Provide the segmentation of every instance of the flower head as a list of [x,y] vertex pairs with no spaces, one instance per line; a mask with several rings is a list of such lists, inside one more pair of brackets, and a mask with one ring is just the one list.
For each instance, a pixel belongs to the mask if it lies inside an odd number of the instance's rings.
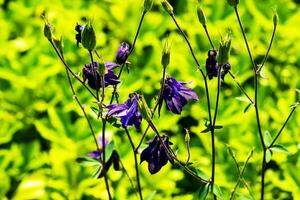
[[139,110],[138,105],[138,98],[140,98],[140,95],[136,94],[130,94],[128,99],[125,103],[121,104],[112,104],[105,107],[108,108],[108,112],[107,114],[109,117],[112,116],[120,118],[121,120],[122,125],[125,127],[134,125],[138,130],[140,129],[140,125],[142,120],[142,116]]
[[185,106],[189,100],[198,100],[198,97],[196,93],[191,89],[184,86],[187,82],[180,82],[176,81],[173,77],[167,77],[165,81],[164,89],[163,93],[163,97],[166,103],[167,107],[167,109],[176,114],[180,114],[182,110],[183,106]]
[[77,45],[78,47],[80,42],[81,44],[81,34],[84,27],[81,25],[77,23],[75,27],[75,31],[78,33],[75,35],[75,38],[77,42]]
[[[83,79],[84,81],[88,80],[88,84],[91,88],[95,89],[99,89],[101,86],[101,80],[99,72],[98,73],[99,64],[98,62],[94,62],[93,65],[93,69],[91,63],[85,65],[83,69]],[[110,62],[106,62],[104,63],[106,70],[107,68],[107,72],[104,76],[104,80],[105,86],[106,87],[109,85],[115,85],[119,83],[120,83],[120,81],[117,76],[113,73],[112,69],[119,65],[116,64],[114,65]],[[94,73],[95,71],[96,76],[95,78]]]
[[226,63],[222,68],[221,73],[221,77],[224,82],[224,78],[227,73],[228,73],[231,68],[231,65],[228,63]]
[[165,145],[161,144],[160,140],[157,135],[153,140],[152,140],[148,142],[148,147],[143,150],[141,154],[140,160],[141,164],[144,161],[148,162],[148,169],[151,174],[154,174],[158,172],[163,166],[167,164],[168,161],[173,164],[174,164],[174,160],[173,159],[168,153],[164,147],[164,146],[169,150],[170,150],[170,146],[168,146],[173,144],[169,141],[169,137],[165,135],[161,138],[164,144]]
[[217,77],[218,75],[218,68],[217,55],[217,51],[215,50],[209,50],[208,53],[208,58],[206,60],[206,66],[207,76],[208,76],[210,80],[214,77]]
[[129,55],[130,49],[129,44],[128,44],[124,42],[122,42],[119,47],[116,55],[116,60],[118,64],[122,64],[125,63]]

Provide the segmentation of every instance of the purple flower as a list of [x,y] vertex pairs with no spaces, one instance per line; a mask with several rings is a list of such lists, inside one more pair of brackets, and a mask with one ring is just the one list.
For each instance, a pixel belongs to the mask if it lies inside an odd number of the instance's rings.
[[[116,150],[113,150],[111,156],[110,154],[110,158],[106,161],[105,166],[105,170],[108,171],[111,166],[112,165],[113,165],[115,170],[117,171],[121,170],[120,163],[120,159],[118,154]],[[102,155],[103,149],[103,147],[102,147],[98,150],[93,151],[88,154],[88,157],[94,158],[98,160],[100,160]],[[105,175],[104,174],[102,169],[99,173],[97,178],[101,178]],[[106,139],[105,138],[105,142],[104,146],[107,146],[109,143],[110,142]],[[102,139],[100,136],[98,139],[98,143],[101,144],[102,144]]]
[[121,104],[112,104],[105,107],[108,108],[108,113],[106,114],[110,117],[112,116],[120,118],[121,120],[122,125],[125,127],[134,125],[138,131],[140,129],[140,125],[142,120],[142,117],[140,112],[138,106],[137,98],[140,98],[141,97],[137,94],[130,94],[128,99],[125,103]]
[[[163,145],[162,145],[158,136],[154,136],[156,137],[152,140],[148,142],[148,147],[143,150],[141,154],[140,161],[141,164],[144,161],[148,162],[148,169],[151,174],[155,174],[155,173],[159,172],[162,167],[167,164],[168,161],[173,164],[174,164],[174,160],[173,159],[167,152]],[[161,138],[166,148],[170,151],[170,146],[168,146],[173,144],[169,141],[169,140],[168,136],[165,135]]]
[[75,27],[75,31],[78,33],[75,35],[75,38],[77,42],[77,45],[78,47],[80,42],[81,44],[81,35],[83,28],[83,26],[77,23]]
[[227,73],[228,73],[231,68],[231,65],[228,63],[226,63],[223,67],[222,65],[221,73],[221,77],[224,82],[224,78]]
[[[83,79],[84,81],[88,80],[88,84],[91,88],[95,89],[99,89],[101,86],[101,81],[99,71],[98,73],[99,64],[98,62],[94,62],[93,66],[94,68],[94,72],[96,73],[96,77],[94,76],[92,68],[92,64],[85,64],[84,68],[83,69]],[[118,66],[117,64],[114,65],[110,62],[105,62],[105,66],[107,70],[107,72],[104,76],[104,80],[105,86],[106,87],[109,85],[115,85],[119,83],[120,83],[120,81],[117,76],[113,73],[112,69]]]
[[165,83],[163,93],[163,97],[166,103],[167,107],[167,109],[176,114],[180,114],[182,110],[183,106],[185,106],[189,100],[198,100],[198,97],[196,93],[191,89],[184,86],[187,82],[180,82],[176,81],[173,77],[167,77],[165,81]]
[[218,75],[218,70],[217,55],[217,51],[215,50],[209,50],[208,53],[208,58],[206,60],[206,66],[207,76],[208,76],[210,80],[214,77],[217,77]]
[[126,61],[129,55],[130,49],[129,44],[128,44],[124,42],[122,42],[119,47],[116,55],[116,60],[118,64],[124,64]]

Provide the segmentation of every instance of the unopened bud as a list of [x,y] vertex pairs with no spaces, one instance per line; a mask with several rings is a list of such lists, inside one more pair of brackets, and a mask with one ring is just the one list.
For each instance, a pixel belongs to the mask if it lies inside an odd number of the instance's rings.
[[99,74],[103,76],[104,75],[108,73],[107,69],[106,68],[105,63],[102,61],[99,62],[98,70]]
[[47,22],[45,22],[44,29],[44,35],[50,42],[52,40],[53,30],[53,29],[52,25]]
[[153,0],[145,0],[144,3],[144,11],[147,12],[151,10],[153,4]]
[[204,13],[204,12],[200,6],[198,6],[197,9],[197,13],[199,22],[204,26],[206,25],[206,17]]
[[163,0],[161,3],[164,9],[171,15],[175,14],[173,12],[173,8],[167,0]]
[[185,143],[189,144],[190,142],[190,137],[189,130],[185,129],[186,132],[185,137]]
[[274,11],[273,18],[273,22],[274,26],[277,26],[279,18],[277,13],[278,12]]
[[53,41],[56,48],[57,48],[61,55],[63,55],[63,44],[62,37],[59,38],[61,39],[57,39],[55,36],[53,39]]
[[239,0],[227,0],[227,2],[228,2],[230,6],[236,7],[239,3]]
[[82,39],[81,44],[82,42],[83,47],[90,51],[93,51],[95,49],[96,45],[96,37],[95,32],[91,23],[92,22],[88,22],[88,24],[86,24],[82,32]]
[[163,67],[167,67],[170,62],[170,45],[168,39],[168,37],[165,41],[162,53],[161,65],[162,63]]

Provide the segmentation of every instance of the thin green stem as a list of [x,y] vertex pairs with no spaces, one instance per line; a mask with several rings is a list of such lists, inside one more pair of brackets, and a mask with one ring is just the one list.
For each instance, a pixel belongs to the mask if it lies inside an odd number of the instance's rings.
[[[141,18],[139,22],[137,30],[134,38],[133,43],[128,55],[127,60],[133,51],[139,34],[144,18],[147,12],[145,11],[143,11]],[[112,103],[114,98],[117,92],[117,86],[116,84],[113,88],[112,97],[110,103],[111,105]],[[126,60],[121,66],[121,68],[118,75],[118,78],[120,78],[123,71],[124,66],[126,62]]]
[[206,25],[203,25],[203,27],[205,31],[207,37],[209,41],[212,48],[213,49],[215,49],[210,36]]
[[[163,97],[163,93],[165,85],[166,73],[166,67],[163,67],[162,79],[161,80],[161,85],[158,97],[152,112],[151,115],[151,119],[152,119],[159,104]],[[140,147],[150,127],[149,123],[147,127],[148,128],[146,128],[140,141],[137,147],[136,146],[135,152],[138,152],[138,150]]]
[[285,127],[292,115],[296,109],[298,107],[294,106],[296,107],[293,107],[290,113],[285,121],[283,125],[275,137],[271,143],[268,148],[270,148],[274,145],[276,141],[279,137]]
[[143,199],[142,194],[141,186],[140,181],[139,171],[138,167],[137,154],[135,151],[135,147],[131,137],[127,128],[125,126],[124,129],[130,142],[133,152],[134,156],[135,166],[136,175],[138,190],[140,199],[142,200]]
[[267,59],[272,45],[276,30],[277,26],[276,23],[273,28],[273,30],[270,42],[266,53],[261,64],[261,65],[257,71],[257,73],[260,72],[264,65]]
[[96,95],[85,85],[84,81],[83,81],[74,73],[66,62],[65,60],[56,48],[53,42],[54,41],[49,40],[49,41],[54,49],[57,55],[67,70],[71,73],[73,77],[79,81],[87,91],[89,91],[90,94],[95,98],[96,98]]

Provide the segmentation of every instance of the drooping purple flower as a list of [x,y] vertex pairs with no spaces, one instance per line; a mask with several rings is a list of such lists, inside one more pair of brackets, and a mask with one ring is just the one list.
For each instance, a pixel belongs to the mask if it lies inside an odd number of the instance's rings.
[[217,55],[217,51],[215,50],[209,50],[208,53],[208,58],[206,60],[206,67],[207,75],[210,80],[214,77],[217,77],[218,75],[218,70]]
[[130,51],[130,47],[129,44],[128,44],[124,42],[122,42],[119,47],[116,55],[116,60],[118,64],[122,64],[125,63],[128,57]]
[[165,135],[161,138],[164,144],[165,145],[161,144],[159,137],[157,136],[152,140],[148,142],[148,147],[143,150],[141,154],[140,161],[141,164],[145,160],[148,164],[148,169],[151,174],[155,174],[155,173],[159,172],[162,167],[167,164],[168,160],[171,164],[175,164],[173,159],[168,153],[164,147],[165,146],[170,152],[170,145],[172,145],[172,144],[169,140],[168,136]]
[[221,77],[224,82],[224,78],[227,73],[228,73],[231,68],[231,65],[228,63],[226,63],[223,67],[222,65],[221,73]]
[[176,114],[180,114],[182,110],[183,106],[185,106],[189,100],[198,100],[198,97],[196,93],[191,89],[184,86],[184,85],[188,83],[184,82],[180,82],[176,81],[173,77],[167,77],[165,81],[163,93],[163,97],[166,103],[167,107],[167,109]]
[[[83,79],[84,81],[88,80],[88,84],[91,88],[95,89],[99,89],[101,86],[101,80],[99,72],[98,73],[99,64],[98,62],[94,62],[93,64],[94,72],[93,74],[93,72],[91,63],[85,65],[83,69]],[[121,82],[120,81],[117,76],[116,76],[112,70],[114,68],[119,65],[115,64],[114,66],[111,62],[105,62],[105,66],[107,70],[107,72],[104,76],[104,80],[105,86],[106,87],[109,85],[116,85]],[[94,74],[95,72],[96,76],[94,76]]]
[[121,104],[112,104],[105,107],[108,108],[108,113],[106,114],[110,117],[112,116],[120,118],[121,120],[122,125],[125,127],[134,125],[138,131],[140,128],[140,126],[142,119],[141,113],[140,113],[138,105],[137,98],[139,98],[141,97],[137,94],[130,94],[128,99],[125,103]]
[[[105,170],[108,171],[111,166],[112,164],[114,168],[117,171],[121,170],[120,163],[120,159],[118,154],[116,150],[113,150],[110,156],[110,158],[106,161],[105,166]],[[88,153],[88,157],[94,158],[98,160],[100,160],[102,156],[103,148],[102,146],[99,150],[91,151],[93,152]],[[97,178],[102,178],[104,176],[104,172],[102,169],[99,173]],[[102,137],[99,137],[98,140],[98,142],[101,146],[102,142]],[[105,138],[105,142],[104,146],[106,147],[109,143],[110,142],[106,139]]]
[[84,27],[81,25],[77,23],[75,27],[75,31],[78,33],[75,35],[75,38],[77,42],[77,45],[78,47],[80,42],[81,44],[81,34]]

